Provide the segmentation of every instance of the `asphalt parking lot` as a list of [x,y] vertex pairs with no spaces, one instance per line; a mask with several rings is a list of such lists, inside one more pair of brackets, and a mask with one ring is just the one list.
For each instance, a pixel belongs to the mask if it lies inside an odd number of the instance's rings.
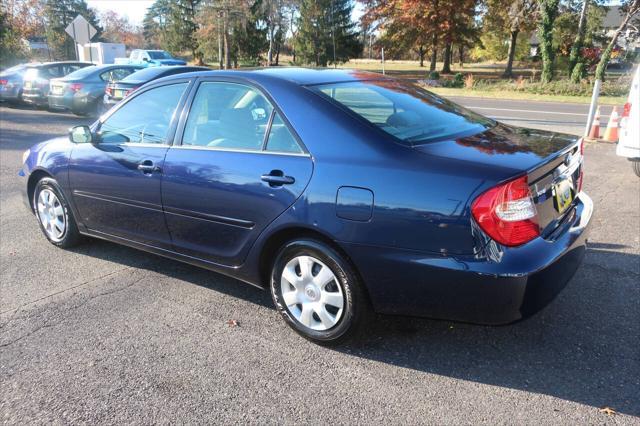
[[[305,341],[288,328],[273,309],[269,294],[223,276],[96,239],[66,252],[48,243],[20,199],[21,179],[17,176],[23,151],[34,143],[63,133],[72,125],[86,123],[87,119],[29,109],[0,109],[0,421],[11,424],[38,423],[304,423],[467,424],[607,423],[640,424],[640,182],[626,160],[615,156],[613,145],[593,144],[586,147],[585,190],[593,197],[596,208],[587,258],[571,282],[552,304],[532,318],[510,326],[488,327],[422,319],[381,317],[359,343],[330,350]],[[610,407],[618,413],[609,416],[600,409]]]

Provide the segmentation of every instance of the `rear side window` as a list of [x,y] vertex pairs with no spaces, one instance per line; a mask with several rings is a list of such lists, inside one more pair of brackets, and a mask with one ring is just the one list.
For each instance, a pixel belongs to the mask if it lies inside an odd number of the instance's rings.
[[271,126],[266,146],[266,150],[272,152],[297,153],[303,153],[303,151],[291,133],[287,125],[283,121],[279,114],[274,111],[274,115]]
[[114,144],[128,143],[163,144],[167,143],[167,136],[174,114],[186,87],[188,83],[172,84],[148,90],[132,99],[116,111],[100,125],[101,143]]
[[344,107],[408,145],[415,145],[434,141],[473,135],[484,131],[495,124],[492,120],[481,116],[434,95],[429,92],[411,84],[392,80],[369,81],[327,84],[311,87],[319,94]]
[[271,113],[273,108],[269,101],[259,92],[254,88],[240,84],[217,82],[203,82],[199,87],[190,110],[189,116],[186,124],[182,144],[189,145],[202,146],[225,149],[252,150],[261,150]]

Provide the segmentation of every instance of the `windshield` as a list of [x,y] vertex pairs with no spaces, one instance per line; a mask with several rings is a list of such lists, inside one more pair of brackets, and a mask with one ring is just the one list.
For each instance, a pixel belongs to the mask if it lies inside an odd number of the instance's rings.
[[394,80],[380,80],[325,84],[311,87],[315,91],[348,109],[408,145],[416,145],[435,141],[474,135],[494,126],[495,122],[452,103],[412,84]]
[[174,59],[165,51],[148,51],[148,53],[151,59]]

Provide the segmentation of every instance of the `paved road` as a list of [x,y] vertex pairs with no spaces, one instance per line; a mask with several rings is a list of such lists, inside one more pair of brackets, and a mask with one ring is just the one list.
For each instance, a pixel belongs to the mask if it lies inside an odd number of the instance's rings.
[[[520,126],[537,128],[573,134],[581,136],[584,132],[588,115],[589,105],[581,104],[550,102],[538,102],[515,100],[507,100],[465,97],[450,97],[450,99],[467,107],[479,113],[509,124]],[[601,111],[601,125],[605,128],[609,119],[612,106],[602,106]]]
[[[219,275],[109,243],[94,240],[67,252],[45,242],[34,219],[20,202],[20,181],[16,175],[22,151],[37,141],[59,134],[82,120],[70,116],[0,107],[0,420],[9,424],[40,423],[234,423],[238,422],[319,423],[523,423],[640,424],[640,359],[638,343],[640,339],[640,183],[626,161],[615,156],[611,145],[588,145],[585,187],[597,203],[590,248],[580,270],[565,290],[550,306],[529,320],[511,326],[487,327],[423,319],[381,318],[359,344],[331,350],[308,343],[289,330],[275,313],[267,293]],[[620,414],[609,417],[598,410],[609,405]],[[239,321],[240,327],[228,327],[230,318]]]

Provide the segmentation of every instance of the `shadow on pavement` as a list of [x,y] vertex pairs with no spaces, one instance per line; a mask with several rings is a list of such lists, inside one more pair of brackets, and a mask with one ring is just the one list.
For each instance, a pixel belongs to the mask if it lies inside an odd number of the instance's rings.
[[[336,348],[338,352],[415,370],[480,383],[547,395],[599,408],[607,405],[624,414],[640,415],[640,404],[637,396],[640,378],[640,359],[638,343],[640,339],[639,296],[640,256],[608,251],[599,248],[621,248],[618,244],[594,243],[587,253],[586,260],[562,294],[545,309],[528,319],[512,325],[492,327],[416,318],[381,316],[363,339],[349,346]],[[78,253],[153,271],[263,306],[272,307],[269,293],[215,273],[103,241],[90,241],[74,250]],[[638,265],[638,270],[609,270],[604,265]]]

